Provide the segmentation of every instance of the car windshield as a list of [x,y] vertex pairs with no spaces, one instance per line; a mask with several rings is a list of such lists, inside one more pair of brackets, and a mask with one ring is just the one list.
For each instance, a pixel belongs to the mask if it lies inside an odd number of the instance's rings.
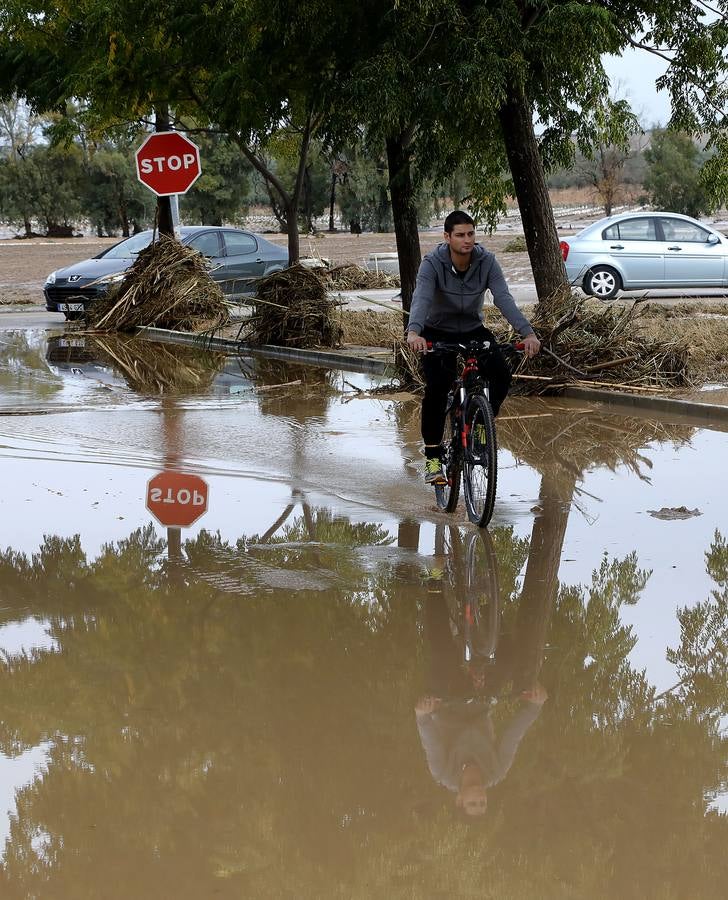
[[151,240],[152,232],[143,232],[129,238],[114,246],[103,254],[103,258],[108,259],[117,259],[128,258],[136,256],[140,251],[148,246]]

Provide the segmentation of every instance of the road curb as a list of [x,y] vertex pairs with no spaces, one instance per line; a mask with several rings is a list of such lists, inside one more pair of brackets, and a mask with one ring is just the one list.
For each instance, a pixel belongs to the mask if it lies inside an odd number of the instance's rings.
[[682,418],[688,418],[698,421],[704,425],[728,425],[728,406],[690,401],[686,399],[658,397],[641,394],[630,394],[621,392],[574,386],[567,386],[557,395],[568,398],[601,403],[609,406],[648,412],[658,412]]
[[310,350],[269,345],[256,345],[208,335],[202,335],[151,327],[137,328],[137,336],[154,341],[177,343],[198,348],[202,350],[217,350],[236,355],[251,355],[280,359],[307,364],[370,374],[386,374],[392,371],[392,364],[385,360],[350,355],[333,351]]

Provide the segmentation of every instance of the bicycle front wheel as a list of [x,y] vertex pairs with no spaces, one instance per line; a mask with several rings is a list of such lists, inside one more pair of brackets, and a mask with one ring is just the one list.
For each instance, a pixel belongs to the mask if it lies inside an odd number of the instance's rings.
[[462,454],[458,444],[459,431],[457,425],[457,418],[453,410],[449,410],[445,420],[442,462],[443,470],[447,479],[447,485],[436,485],[435,490],[437,506],[448,512],[452,512],[456,509],[460,492],[462,461]]
[[468,609],[465,622],[470,628],[469,639],[472,656],[492,661],[495,657],[500,631],[501,609],[497,559],[492,540],[487,530],[482,529],[477,532],[470,532],[467,537],[466,554],[466,584],[465,599]]
[[489,403],[484,396],[477,395],[470,398],[466,412],[466,444],[463,462],[463,475],[466,508],[471,521],[480,527],[486,527],[491,518],[495,501],[497,477],[497,452],[496,435],[493,414]]

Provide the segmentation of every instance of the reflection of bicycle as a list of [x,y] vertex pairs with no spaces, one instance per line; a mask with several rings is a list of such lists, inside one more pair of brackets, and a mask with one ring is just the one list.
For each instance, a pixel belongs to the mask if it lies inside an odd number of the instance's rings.
[[438,525],[435,536],[435,554],[442,568],[442,588],[448,608],[451,630],[461,649],[461,660],[475,688],[482,689],[487,679],[487,668],[495,664],[501,621],[500,592],[495,551],[490,535],[484,530],[462,534],[458,527]]
[[496,351],[497,346],[486,340],[475,340],[466,344],[441,342],[432,343],[430,352],[439,353],[457,352],[463,359],[462,368],[448,395],[443,444],[443,469],[447,482],[442,485],[435,485],[436,499],[439,507],[453,513],[457,506],[462,478],[466,508],[471,521],[480,527],[487,526],[491,518],[495,501],[497,476],[497,448],[494,418],[488,398],[488,384],[479,373],[478,360]]

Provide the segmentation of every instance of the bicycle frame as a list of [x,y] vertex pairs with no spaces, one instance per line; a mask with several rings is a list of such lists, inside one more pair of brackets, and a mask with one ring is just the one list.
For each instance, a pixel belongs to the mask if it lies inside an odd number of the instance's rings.
[[437,505],[449,512],[454,512],[459,498],[461,477],[465,488],[465,504],[470,520],[482,528],[488,524],[493,511],[497,473],[497,453],[495,427],[489,401],[488,380],[480,375],[479,358],[494,350],[491,340],[478,340],[467,344],[439,342],[430,345],[433,352],[457,352],[464,360],[447,398],[445,418],[446,424],[449,415],[452,429],[444,439],[445,452],[444,461],[447,483],[435,486]]

